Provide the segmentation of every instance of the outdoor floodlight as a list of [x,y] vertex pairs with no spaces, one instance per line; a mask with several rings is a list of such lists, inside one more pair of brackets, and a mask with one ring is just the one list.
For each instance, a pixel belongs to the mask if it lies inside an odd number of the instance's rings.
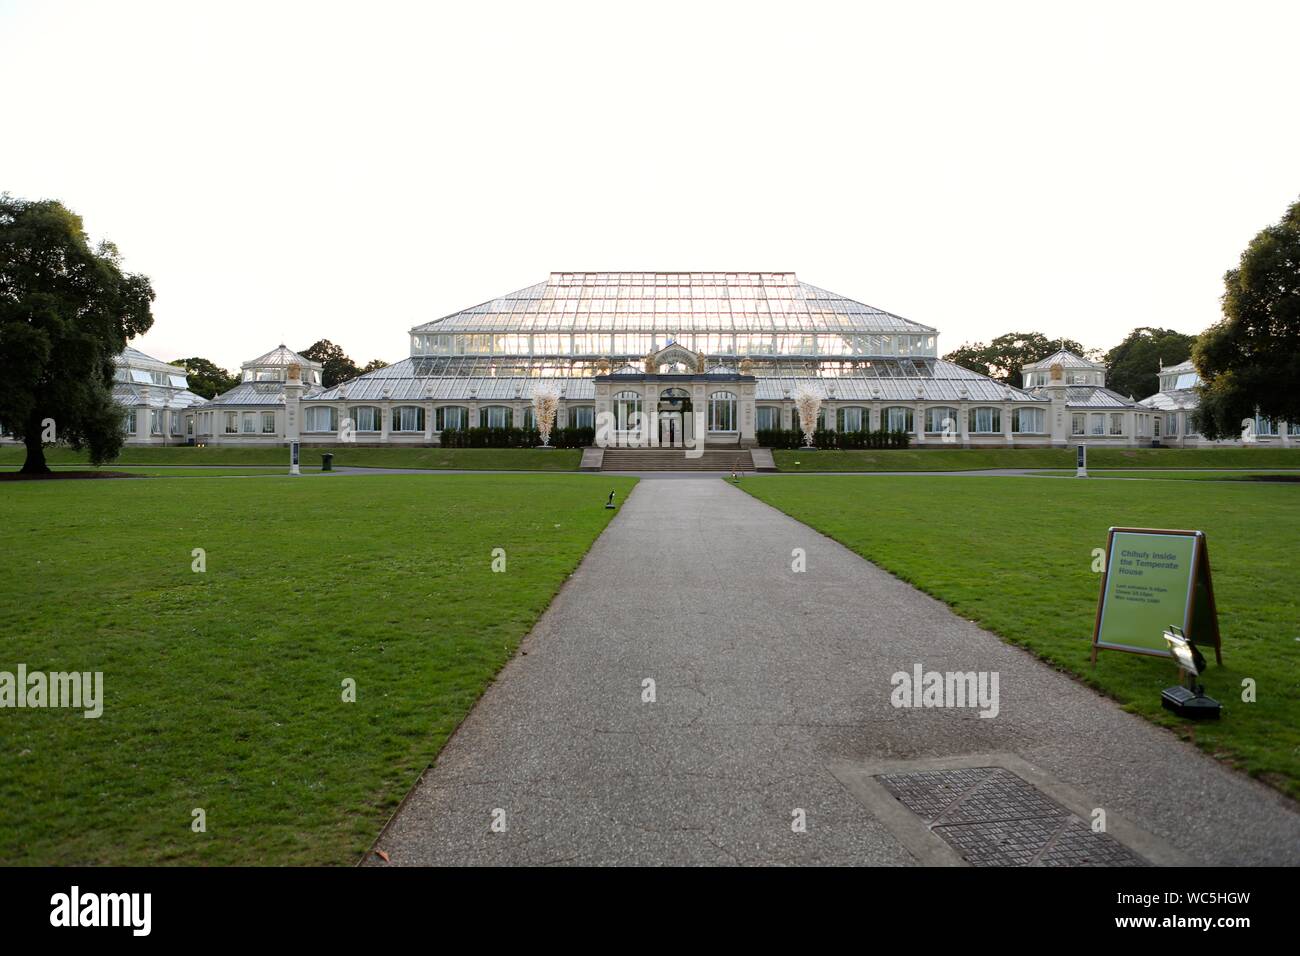
[[1205,660],[1193,642],[1188,639],[1181,628],[1172,625],[1162,634],[1180,668],[1187,676],[1186,686],[1176,685],[1165,689],[1162,693],[1162,706],[1181,717],[1192,719],[1219,719],[1221,706],[1218,701],[1205,695],[1203,686],[1196,683],[1196,677],[1205,669]]

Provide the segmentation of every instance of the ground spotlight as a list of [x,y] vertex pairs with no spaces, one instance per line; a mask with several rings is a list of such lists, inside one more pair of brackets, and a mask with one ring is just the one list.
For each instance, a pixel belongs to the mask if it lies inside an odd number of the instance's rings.
[[1205,660],[1193,642],[1186,637],[1182,629],[1171,625],[1163,634],[1164,639],[1186,677],[1186,686],[1176,685],[1165,689],[1162,693],[1162,706],[1181,717],[1192,719],[1217,719],[1220,715],[1220,705],[1218,701],[1205,695],[1203,686],[1195,682],[1205,665]]

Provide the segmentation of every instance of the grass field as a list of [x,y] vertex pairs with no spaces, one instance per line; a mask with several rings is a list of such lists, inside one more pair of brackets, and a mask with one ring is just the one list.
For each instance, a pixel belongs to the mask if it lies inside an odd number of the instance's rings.
[[[1014,468],[1037,469],[1074,469],[1075,453],[1073,449],[1006,449],[912,448],[871,451],[848,451],[826,450],[804,451],[778,450],[773,453],[778,469],[791,472],[947,471]],[[1251,448],[1157,449],[1088,448],[1088,469],[1114,468],[1300,468],[1300,448],[1252,447]]]
[[[107,473],[119,473],[147,477],[250,477],[257,476],[270,477],[286,475],[288,470],[287,466],[202,466],[128,465],[112,464],[99,469],[93,469],[85,465],[50,465],[54,473],[91,471]],[[0,474],[17,472],[20,466],[14,465],[0,465]],[[320,465],[301,467],[304,473],[320,472]]]
[[[372,448],[343,445],[325,448],[302,447],[301,460],[304,465],[320,466],[322,453],[333,453],[335,466],[431,469],[576,471],[581,457],[580,449],[452,449],[409,447]],[[185,465],[288,466],[289,450],[283,447],[247,447],[213,445],[204,447],[171,446],[167,447],[125,446],[118,460],[105,466],[109,470],[115,470],[121,465]],[[51,466],[77,464],[87,467],[85,457],[66,448],[46,448],[46,460]],[[0,447],[0,464],[21,466],[26,454],[20,446]]]
[[[1250,481],[1275,480],[1279,478],[1300,478],[1300,471],[1295,470],[1209,471],[1164,471],[1156,469],[1126,471],[1122,470],[1100,470],[1089,468],[1089,476],[1095,478],[1108,478],[1160,480],[1231,481]],[[1074,477],[1076,473],[1072,470],[1041,471],[1029,473],[1035,476],[1060,477]]]
[[[1177,730],[1209,752],[1264,779],[1296,798],[1300,794],[1300,585],[1295,570],[1300,548],[1300,488],[1284,485],[1188,482],[1174,493],[1162,481],[1061,481],[1024,478],[938,477],[776,476],[752,479],[742,486],[756,497],[805,522],[905,580],[951,605],[957,612],[1083,679],[1146,717]],[[1176,678],[1170,663],[1118,652],[1103,652],[1094,672],[1088,661],[1100,580],[1091,570],[1091,549],[1104,546],[1111,525],[1200,529],[1206,531],[1222,632],[1225,667],[1211,666],[1205,677],[1206,691],[1225,705],[1220,723],[1182,724],[1160,708],[1159,693]],[[1257,703],[1241,702],[1241,680],[1248,677],[1258,682]]]
[[[601,506],[612,487],[622,500],[635,482],[606,476],[378,476],[328,480],[288,478],[24,482],[0,486],[0,588],[6,618],[0,671],[103,671],[105,704],[99,720],[65,709],[5,710],[0,719],[0,861],[10,864],[350,864],[356,860],[614,514]],[[506,549],[506,573],[490,571],[493,548]],[[194,808],[206,811],[207,832],[190,830]],[[192,571],[193,548],[206,550],[206,573]],[[356,680],[356,703],[342,702],[342,681]]]
[[[1073,449],[912,449],[871,451],[774,451],[775,464],[784,472],[950,471],[1010,468],[1074,470]],[[576,449],[452,449],[405,447],[374,448],[344,446],[329,448],[302,448],[303,465],[319,467],[321,452],[334,453],[336,466],[430,469],[576,471],[582,453]],[[1249,448],[1177,449],[1089,449],[1089,468],[1094,469],[1196,468],[1300,469],[1300,448],[1255,447]],[[112,471],[124,465],[159,465],[288,466],[287,448],[213,445],[204,447],[125,447],[119,460],[105,467]],[[47,460],[52,465],[85,465],[85,458],[61,447],[46,449]],[[0,447],[0,465],[21,465],[25,452],[17,446]]]

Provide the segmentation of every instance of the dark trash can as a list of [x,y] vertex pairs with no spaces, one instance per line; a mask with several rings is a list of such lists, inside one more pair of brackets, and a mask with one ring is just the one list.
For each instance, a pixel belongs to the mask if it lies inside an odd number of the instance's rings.
[[322,456],[322,471],[325,472],[332,471],[332,464],[334,455],[330,453],[324,453]]

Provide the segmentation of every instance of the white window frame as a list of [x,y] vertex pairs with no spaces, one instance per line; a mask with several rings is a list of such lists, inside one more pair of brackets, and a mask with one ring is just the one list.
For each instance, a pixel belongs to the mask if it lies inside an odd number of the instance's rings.
[[[382,428],[382,411],[379,407],[370,405],[361,405],[348,408],[348,415],[353,423],[354,430],[358,432],[380,432]],[[361,418],[361,412],[368,412],[372,427],[362,427]]]
[[[510,428],[513,424],[511,407],[504,405],[487,405],[480,409],[480,419],[483,427],[494,428]],[[494,419],[499,420],[497,424],[492,423]]]
[[[332,406],[314,406],[306,408],[303,415],[304,427],[305,432],[320,434],[337,432],[338,428],[337,409]],[[320,425],[320,417],[324,415],[329,427],[321,428],[315,426]]]
[[[1022,407],[1013,409],[1013,432],[1019,434],[1044,434],[1046,427],[1046,415],[1044,409],[1032,407]],[[1023,428],[1023,419],[1026,415],[1031,416],[1037,428]]]
[[[970,434],[985,435],[1002,433],[1001,408],[994,406],[977,406],[969,410],[968,430]],[[979,427],[980,417],[986,417],[991,427],[983,428]],[[981,416],[981,413],[989,413],[985,416]]]
[[881,429],[887,431],[897,431],[912,432],[915,420],[914,409],[909,406],[890,406],[882,409],[881,414]]
[[712,433],[733,433],[737,431],[738,407],[738,400],[736,394],[729,391],[721,390],[710,394],[708,398],[708,431]]
[[[868,409],[860,406],[845,406],[837,409],[837,428],[842,431],[849,432],[859,432],[867,430],[870,418]],[[850,413],[856,413],[856,424],[850,424]]]
[[[933,406],[925,409],[925,429],[927,434],[941,434],[950,433],[955,434],[959,432],[959,414],[956,408],[948,406]],[[951,420],[951,431],[946,431],[944,427],[944,420]]]
[[[456,430],[462,430],[468,427],[469,419],[469,410],[467,406],[453,405],[438,406],[435,412],[435,430],[440,432],[447,429]],[[447,424],[448,413],[454,413],[457,420],[454,424]]]
[[643,418],[643,398],[639,392],[631,391],[621,391],[613,396],[611,400],[611,408],[614,418],[615,431],[630,433],[638,431]]
[[[403,405],[391,408],[391,416],[390,431],[397,433],[419,433],[424,431],[424,416],[425,410],[420,405]],[[409,422],[412,427],[406,427]]]

